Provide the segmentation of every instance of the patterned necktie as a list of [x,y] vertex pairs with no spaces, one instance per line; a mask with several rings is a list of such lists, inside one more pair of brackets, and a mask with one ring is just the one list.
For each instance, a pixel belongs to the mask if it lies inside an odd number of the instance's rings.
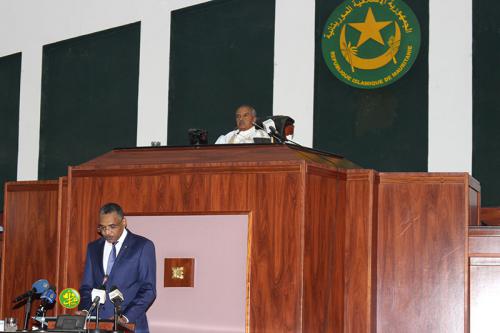
[[111,251],[108,259],[106,271],[106,275],[110,276],[109,275],[116,260],[116,244],[117,242],[113,243],[112,244],[112,251]]

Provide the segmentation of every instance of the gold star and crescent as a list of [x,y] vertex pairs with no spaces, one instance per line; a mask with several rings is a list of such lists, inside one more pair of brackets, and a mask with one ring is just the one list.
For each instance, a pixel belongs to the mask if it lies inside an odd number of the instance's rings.
[[360,35],[356,46],[351,45],[351,43],[346,41],[346,24],[342,28],[340,38],[340,47],[342,55],[351,66],[351,71],[354,72],[355,68],[367,70],[371,70],[380,68],[388,64],[392,60],[395,64],[396,62],[395,56],[399,50],[401,37],[401,33],[398,23],[394,22],[395,35],[389,38],[389,48],[382,54],[374,58],[363,58],[358,56],[358,47],[371,39],[382,45],[386,45],[380,31],[389,25],[393,23],[393,21],[376,21],[371,6],[366,13],[364,22],[354,23],[347,23],[347,25],[359,31]]
[[365,18],[365,22],[355,23],[348,23],[348,25],[361,32],[356,48],[360,46],[370,39],[372,39],[381,44],[384,45],[384,41],[379,31],[387,26],[393,22],[389,21],[379,21],[377,22],[372,11],[372,8],[369,8]]

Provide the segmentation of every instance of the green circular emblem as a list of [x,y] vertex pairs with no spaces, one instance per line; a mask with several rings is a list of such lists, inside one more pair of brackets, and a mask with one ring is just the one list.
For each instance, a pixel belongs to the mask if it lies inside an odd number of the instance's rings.
[[347,0],[334,10],[326,22],[322,38],[322,51],[324,59],[329,69],[337,78],[346,83],[357,88],[372,89],[382,87],[393,83],[402,77],[412,66],[418,54],[420,46],[420,28],[417,18],[411,9],[402,0]]
[[59,301],[61,305],[65,308],[72,309],[77,307],[80,302],[80,295],[78,291],[72,288],[66,288],[60,293],[59,297]]

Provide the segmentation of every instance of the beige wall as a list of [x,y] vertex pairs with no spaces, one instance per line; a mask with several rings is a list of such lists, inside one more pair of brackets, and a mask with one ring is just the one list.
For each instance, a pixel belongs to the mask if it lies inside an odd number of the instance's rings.
[[[156,250],[157,272],[157,299],[147,313],[151,333],[223,332],[245,332],[246,282],[248,223],[248,215],[214,215],[212,216],[135,216],[127,217],[129,229],[133,232],[145,236],[154,242]],[[195,288],[164,288],[164,258],[195,258]]]

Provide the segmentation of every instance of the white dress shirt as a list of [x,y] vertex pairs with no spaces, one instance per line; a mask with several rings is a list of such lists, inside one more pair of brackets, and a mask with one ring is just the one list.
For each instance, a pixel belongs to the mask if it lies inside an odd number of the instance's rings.
[[249,129],[244,131],[236,130],[230,132],[225,135],[221,135],[214,144],[239,144],[254,143],[254,138],[270,138],[269,135],[262,130],[252,127]]
[[[112,250],[112,243],[105,241],[103,256],[103,266],[104,272],[106,272],[108,260],[109,260],[109,256]],[[122,234],[118,240],[116,246],[115,244],[116,251],[116,255],[118,258],[118,255],[125,239],[128,233],[127,229],[124,229],[123,233]]]

